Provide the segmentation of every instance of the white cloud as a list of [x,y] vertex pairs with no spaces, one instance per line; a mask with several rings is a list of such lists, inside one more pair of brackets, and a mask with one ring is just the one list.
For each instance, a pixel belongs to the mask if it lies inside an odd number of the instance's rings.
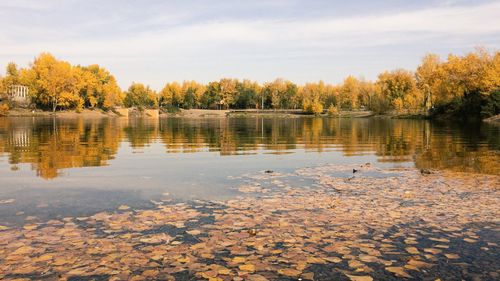
[[[137,69],[144,68],[152,60],[158,60],[174,68],[176,64],[196,65],[205,64],[217,65],[218,61],[228,59],[241,64],[260,59],[280,58],[321,57],[330,53],[346,51],[353,48],[365,49],[387,46],[402,45],[429,46],[429,42],[446,45],[446,38],[452,38],[468,46],[475,43],[478,38],[485,38],[498,42],[500,34],[500,0],[474,7],[444,6],[392,14],[380,14],[332,18],[271,19],[251,20],[243,18],[239,20],[209,21],[198,20],[188,24],[175,25],[175,19],[183,20],[189,18],[189,14],[181,13],[171,18],[163,16],[150,18],[143,23],[157,25],[154,30],[135,31],[118,35],[79,38],[55,36],[53,31],[46,31],[49,36],[41,39],[39,35],[44,26],[35,27],[31,30],[12,29],[17,33],[22,32],[25,38],[38,38],[29,42],[15,43],[13,39],[17,36],[6,31],[0,39],[3,43],[0,63],[5,64],[12,57],[33,56],[42,51],[48,51],[67,59],[79,58],[83,61],[89,59],[113,61],[114,65],[121,61],[126,65],[137,65]],[[78,29],[100,28],[97,24],[86,24],[82,26],[74,26],[71,34],[78,34]],[[135,69],[129,69],[130,73],[135,73]],[[421,49],[422,54],[429,50]],[[105,28],[106,18],[102,24]]]

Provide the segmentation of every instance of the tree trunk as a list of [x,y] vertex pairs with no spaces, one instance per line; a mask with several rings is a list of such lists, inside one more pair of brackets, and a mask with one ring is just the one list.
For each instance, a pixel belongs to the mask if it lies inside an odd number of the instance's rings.
[[54,114],[57,108],[57,99],[54,97],[52,104],[52,110]]

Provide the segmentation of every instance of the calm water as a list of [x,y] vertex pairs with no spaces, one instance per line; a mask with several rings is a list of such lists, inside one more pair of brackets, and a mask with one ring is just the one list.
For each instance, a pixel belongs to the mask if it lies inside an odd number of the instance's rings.
[[383,167],[405,166],[429,169],[446,169],[500,175],[500,128],[485,124],[461,126],[417,120],[301,118],[255,118],[191,119],[173,118],[156,120],[140,119],[101,119],[97,120],[67,119],[21,118],[12,119],[0,118],[0,200],[14,199],[17,204],[0,204],[0,220],[15,221],[19,214],[43,216],[79,215],[112,208],[122,204],[138,207],[149,205],[149,200],[168,195],[175,200],[228,198],[240,193],[233,188],[239,184],[235,176],[267,170],[285,172],[299,168],[328,164],[370,163]]

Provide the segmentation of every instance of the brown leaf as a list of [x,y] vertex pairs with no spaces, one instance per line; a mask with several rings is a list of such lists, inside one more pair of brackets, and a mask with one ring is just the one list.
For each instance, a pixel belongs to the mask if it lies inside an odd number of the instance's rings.
[[416,247],[407,247],[405,248],[408,253],[413,254],[418,254],[420,253]]
[[370,276],[359,276],[346,274],[346,276],[347,276],[353,281],[373,281],[373,278]]
[[282,275],[291,277],[295,277],[299,276],[302,272],[301,271],[289,268],[284,268],[286,269],[280,269],[279,268],[278,273]]
[[403,267],[386,267],[385,269],[390,272],[395,274],[396,276],[401,277],[408,278],[412,278],[412,276],[407,273],[404,269]]
[[255,266],[252,264],[243,264],[245,265],[240,265],[239,268],[240,270],[250,272],[254,272],[255,270]]

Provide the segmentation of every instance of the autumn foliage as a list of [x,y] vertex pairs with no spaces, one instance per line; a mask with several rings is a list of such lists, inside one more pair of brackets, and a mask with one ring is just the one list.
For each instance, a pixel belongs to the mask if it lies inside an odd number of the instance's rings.
[[7,68],[7,75],[4,79],[4,92],[12,85],[19,84],[28,86],[31,100],[38,107],[52,110],[65,109],[98,108],[109,109],[122,103],[122,92],[113,76],[105,69],[97,65],[83,66],[78,65],[74,66],[68,62],[57,59],[49,53],[41,53],[29,67],[18,70],[14,63],[10,63]]
[[107,109],[120,105],[143,108],[184,109],[198,108],[203,109],[301,109],[312,114],[322,114],[326,108],[335,108],[339,110],[371,110],[376,113],[384,113],[388,111],[407,112],[430,112],[434,114],[449,114],[486,117],[500,113],[500,51],[491,53],[480,48],[473,52],[460,56],[450,54],[445,61],[435,54],[427,54],[415,71],[400,69],[380,73],[376,81],[369,81],[348,75],[340,85],[328,84],[322,81],[300,85],[281,78],[261,84],[255,81],[226,78],[204,84],[195,81],[169,82],[157,93],[147,85],[134,82],[124,94],[119,87],[115,79],[107,70],[97,65],[83,66],[74,66],[47,53],[40,54],[28,68],[20,69],[13,63],[8,64],[6,77],[0,80],[0,92],[5,93],[10,85],[19,84],[29,87],[32,100],[37,106],[53,110],[60,109],[99,108]]

